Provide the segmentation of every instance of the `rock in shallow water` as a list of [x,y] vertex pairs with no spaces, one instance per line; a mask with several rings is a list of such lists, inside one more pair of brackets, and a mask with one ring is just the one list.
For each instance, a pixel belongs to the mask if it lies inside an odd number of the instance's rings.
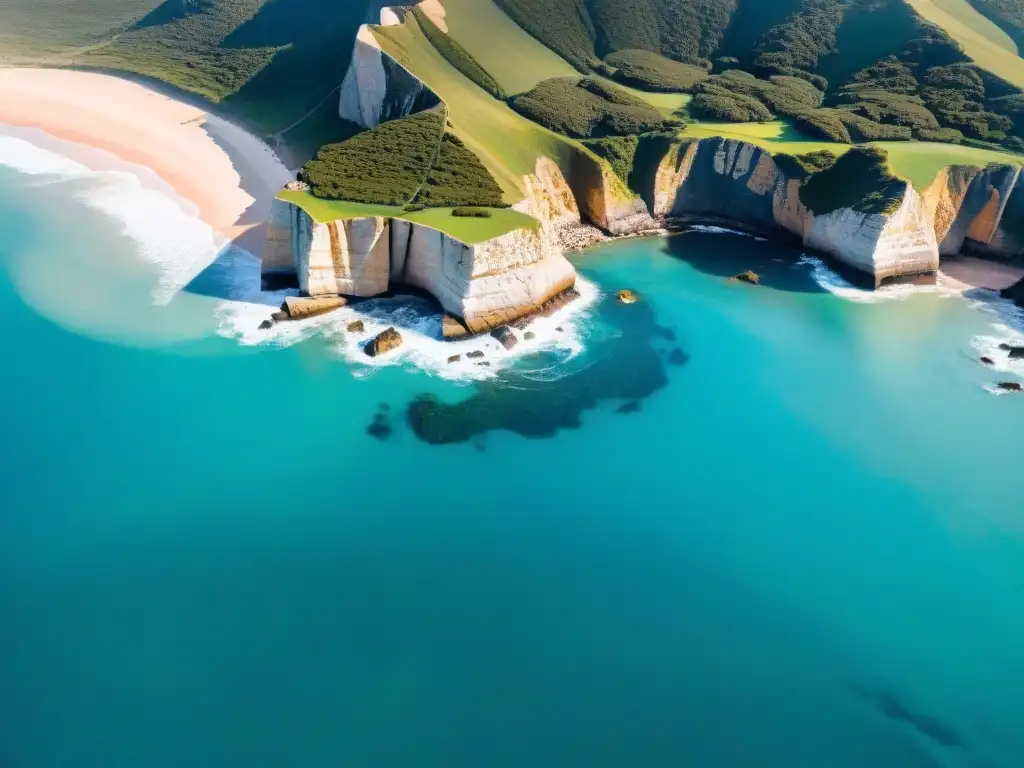
[[1019,393],[1024,391],[1024,387],[1020,383],[1014,382],[1001,382],[996,385],[1001,391]]
[[365,331],[365,327],[363,321],[359,320],[358,321],[350,322],[347,326],[347,331],[351,333],[362,333]]
[[475,351],[469,352],[466,356],[471,359],[478,359],[484,357],[484,352],[477,350]]
[[1017,346],[1003,343],[999,345],[1000,349],[1009,353],[1010,359],[1024,359],[1024,346]]
[[450,364],[454,363],[462,361],[461,360],[461,355],[457,354],[449,357],[447,361]]
[[403,340],[399,332],[394,327],[390,327],[379,334],[367,343],[364,350],[368,356],[375,357],[386,353],[401,346]]
[[442,317],[442,337],[445,339],[456,339],[463,338],[473,335],[461,320],[447,313]]
[[503,326],[492,331],[491,336],[500,342],[505,349],[511,351],[518,344],[518,340],[509,326]]
[[527,331],[524,335],[524,340],[528,341],[536,338],[536,334],[535,333],[531,331]]
[[322,315],[344,306],[347,302],[342,296],[319,296],[317,297],[286,297],[282,306],[282,310],[286,311],[290,319],[303,319]]
[[734,276],[733,280],[743,282],[754,285],[760,285],[760,279],[758,275],[752,271],[747,271],[745,272]]
[[624,304],[634,304],[639,300],[637,294],[630,290],[626,289],[618,291],[617,297],[619,301]]
[[267,319],[261,322],[259,326],[259,330],[267,330],[272,329],[275,323],[273,319]]
[[994,365],[994,361],[992,358],[986,357],[981,357],[980,360],[981,363],[987,365]]

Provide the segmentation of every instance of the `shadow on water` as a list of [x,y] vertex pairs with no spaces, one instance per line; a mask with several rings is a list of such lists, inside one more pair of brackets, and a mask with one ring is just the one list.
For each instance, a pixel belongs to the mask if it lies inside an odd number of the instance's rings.
[[888,718],[907,725],[934,742],[944,747],[955,748],[966,748],[966,744],[962,737],[951,727],[934,717],[913,712],[898,698],[889,691],[868,689],[857,685],[850,685],[852,692],[871,703]]
[[[418,438],[433,445],[469,442],[490,431],[507,430],[528,438],[551,438],[560,430],[580,428],[582,414],[608,401],[626,401],[619,414],[635,413],[640,410],[640,402],[668,384],[667,365],[686,365],[690,356],[672,343],[676,335],[670,330],[657,325],[653,308],[644,302],[626,306],[607,296],[595,310],[594,324],[610,331],[586,341],[586,350],[575,360],[561,364],[554,353],[539,353],[521,361],[517,367],[493,379],[475,384],[474,394],[462,403],[449,404],[428,393],[419,396],[407,407],[407,421]],[[554,378],[534,375],[553,366],[571,365],[575,368]]]
[[825,291],[813,278],[809,270],[793,268],[803,253],[801,248],[785,243],[737,234],[710,233],[692,229],[665,239],[665,251],[668,255],[683,260],[699,271],[716,277],[729,278],[749,270],[757,273],[762,286],[790,292],[820,293]]

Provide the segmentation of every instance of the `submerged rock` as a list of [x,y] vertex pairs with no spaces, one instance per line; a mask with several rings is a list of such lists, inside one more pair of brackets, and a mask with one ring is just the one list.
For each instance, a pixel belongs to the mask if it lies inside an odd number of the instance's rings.
[[347,326],[347,331],[351,333],[363,333],[365,330],[364,322],[361,319],[356,321],[350,322]]
[[388,416],[384,413],[378,413],[371,424],[367,429],[367,433],[378,440],[386,440],[391,436],[392,430]]
[[518,339],[514,334],[509,326],[503,326],[493,330],[490,335],[502,344],[505,349],[509,351],[515,348],[518,343]]
[[442,337],[445,339],[458,339],[468,337],[473,334],[460,319],[452,315],[446,313],[442,319]]
[[1014,382],[1000,382],[996,385],[998,389],[1007,392],[1019,393],[1024,391],[1024,387],[1020,383]]
[[390,327],[379,334],[367,343],[364,350],[368,356],[375,357],[386,353],[401,346],[403,339],[399,332],[394,327]]
[[619,406],[616,413],[623,415],[636,413],[640,411],[641,405],[638,400],[632,400]]
[[668,358],[668,364],[679,366],[686,365],[689,361],[689,355],[679,348],[675,348],[670,354]]
[[301,297],[286,297],[281,309],[288,313],[289,318],[295,320],[313,317],[328,313],[345,305],[347,301],[342,296],[333,296]]
[[747,271],[733,277],[733,280],[743,282],[754,285],[760,285],[760,279],[758,275],[752,271]]
[[619,302],[625,304],[635,304],[639,299],[637,294],[630,290],[626,289],[618,290],[617,297]]
[[454,363],[462,361],[461,360],[461,355],[457,354],[449,357],[447,361],[450,364]]

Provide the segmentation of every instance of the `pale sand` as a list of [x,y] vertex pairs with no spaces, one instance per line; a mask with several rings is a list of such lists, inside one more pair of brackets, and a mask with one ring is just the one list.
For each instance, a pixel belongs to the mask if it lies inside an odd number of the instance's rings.
[[1021,265],[998,262],[967,256],[958,256],[954,257],[942,257],[940,269],[949,286],[965,291],[978,288],[994,290],[1002,290],[1024,279],[1024,269]]
[[209,225],[259,257],[262,248],[262,231],[274,196],[293,176],[269,147],[242,129],[195,106],[180,102],[133,82],[106,75],[74,71],[0,68],[0,124],[39,129],[60,139],[107,151],[121,160],[150,169],[183,198],[196,206],[199,216]]

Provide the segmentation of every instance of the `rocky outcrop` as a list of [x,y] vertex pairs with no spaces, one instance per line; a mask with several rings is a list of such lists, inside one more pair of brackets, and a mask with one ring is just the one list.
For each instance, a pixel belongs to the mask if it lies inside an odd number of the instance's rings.
[[569,178],[570,189],[576,201],[581,215],[607,234],[616,236],[657,229],[658,225],[651,215],[642,199],[630,191],[614,173],[607,163],[600,162],[590,154],[579,151],[574,154],[570,163]]
[[371,357],[377,357],[401,346],[403,342],[401,334],[393,327],[389,327],[369,341],[364,348],[364,352]]
[[346,305],[346,300],[339,296],[321,296],[317,297],[286,297],[281,308],[288,313],[290,320],[304,319],[325,314]]
[[[889,279],[936,272],[941,254],[955,254],[966,248],[976,248],[1007,257],[1024,251],[1024,234],[1008,224],[1024,217],[1024,192],[1019,168],[998,165],[983,170],[962,165],[945,169],[922,195],[907,183],[897,207],[883,213],[863,213],[848,207],[818,215],[800,200],[800,179],[788,178],[768,151],[747,142],[720,138],[697,140],[675,146],[661,162],[655,177],[654,213],[679,223],[721,221],[770,234],[795,236],[804,245],[828,255],[840,265],[852,268],[876,286]],[[1023,211],[1014,210],[1018,200]]]
[[407,116],[438,105],[441,101],[435,93],[391,57],[384,53],[369,26],[363,25],[357,34],[351,63],[341,86],[339,108],[339,116],[366,128],[371,128],[389,120]]
[[1014,285],[1003,290],[1001,294],[1004,298],[1008,298],[1015,302],[1019,306],[1024,307],[1024,279]]

